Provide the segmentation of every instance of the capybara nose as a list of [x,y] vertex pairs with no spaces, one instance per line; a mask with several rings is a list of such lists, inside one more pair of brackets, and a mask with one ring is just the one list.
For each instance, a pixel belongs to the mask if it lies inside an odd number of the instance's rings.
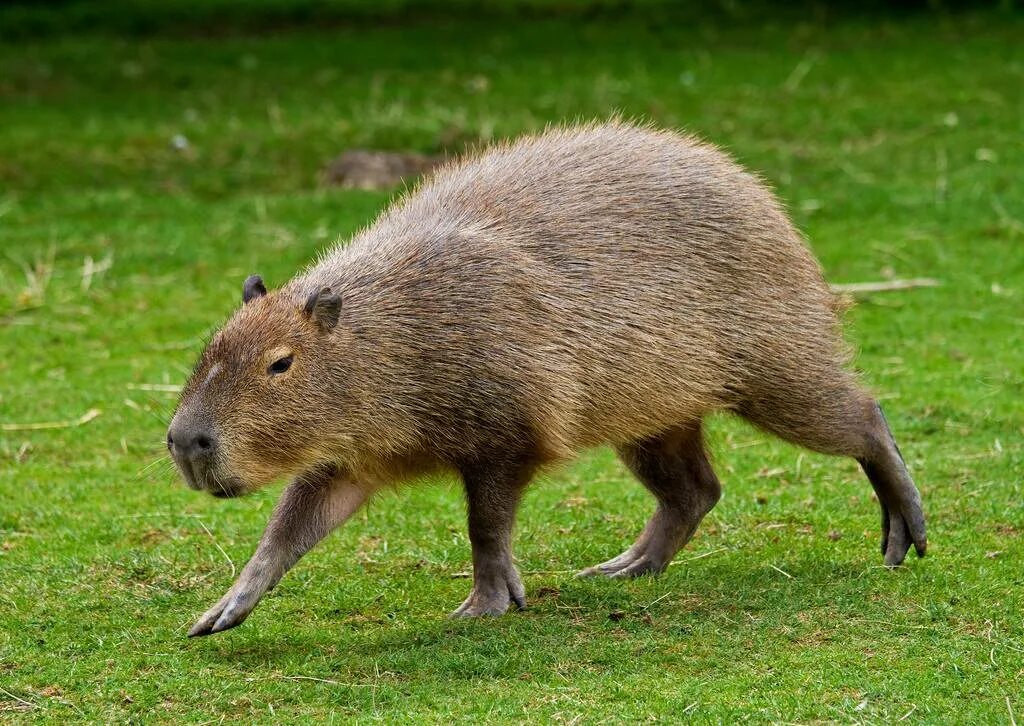
[[216,440],[211,430],[199,427],[176,424],[172,425],[167,434],[167,445],[172,454],[193,462],[210,456],[215,452]]

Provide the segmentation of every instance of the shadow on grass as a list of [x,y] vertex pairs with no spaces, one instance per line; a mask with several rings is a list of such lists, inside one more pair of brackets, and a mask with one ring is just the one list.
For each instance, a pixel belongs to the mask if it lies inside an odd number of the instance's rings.
[[[654,652],[712,648],[719,652],[739,652],[767,638],[799,639],[802,628],[800,613],[816,610],[818,627],[823,618],[844,625],[859,613],[859,604],[878,597],[878,591],[894,593],[906,586],[905,572],[891,572],[862,563],[832,561],[811,553],[788,560],[785,575],[752,556],[734,556],[730,561],[683,571],[680,565],[659,579],[645,578],[628,582],[598,579],[533,578],[528,583],[529,609],[522,613],[511,612],[501,619],[463,620],[415,616],[436,611],[437,599],[411,600],[406,612],[383,624],[375,617],[364,627],[352,622],[366,613],[351,612],[342,622],[316,618],[320,627],[289,630],[287,624],[259,633],[259,612],[233,638],[203,641],[214,646],[194,648],[194,656],[208,663],[287,672],[297,667],[315,667],[306,676],[329,679],[335,677],[358,683],[375,681],[383,670],[398,678],[443,677],[451,679],[514,678],[566,664],[598,663],[634,648]],[[309,659],[319,651],[323,658]]]
[[482,3],[471,0],[383,0],[376,2],[355,0],[231,0],[143,2],[128,0],[34,2],[17,0],[0,9],[0,25],[7,40],[85,33],[128,37],[171,36],[198,37],[263,34],[279,35],[288,31],[351,27],[459,24],[471,19],[486,23],[562,19],[578,22],[615,22],[627,19],[653,24],[694,23],[734,26],[738,23],[755,26],[770,22],[823,22],[852,18],[890,18],[920,14],[945,14],[984,7],[999,8],[1008,13],[1016,11],[1013,2],[976,3],[969,0],[865,0],[780,2],[768,0],[739,3],[723,0],[707,3],[680,3],[673,0],[504,0]]

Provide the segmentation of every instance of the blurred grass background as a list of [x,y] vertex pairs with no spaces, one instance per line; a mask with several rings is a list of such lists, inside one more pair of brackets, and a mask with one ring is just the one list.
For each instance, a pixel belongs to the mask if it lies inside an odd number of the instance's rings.
[[[820,5],[512,0],[488,4],[282,0],[137,2],[6,4],[0,14],[0,426],[0,719],[150,720],[546,720],[556,721],[689,720],[1005,722],[1024,712],[1022,503],[1024,224],[1024,20],[1013,2],[978,9],[918,4]],[[371,221],[392,193],[325,188],[320,171],[342,150],[358,147],[435,153],[616,112],[696,132],[724,147],[773,183],[835,283],[933,276],[942,287],[864,297],[847,317],[859,367],[880,396],[924,496],[930,527],[930,556],[893,573],[879,567],[876,503],[856,464],[801,452],[724,417],[713,420],[710,435],[726,496],[666,576],[627,583],[575,581],[570,572],[615,554],[633,539],[650,509],[650,499],[606,450],[595,452],[534,486],[520,516],[517,551],[531,609],[499,620],[467,623],[443,619],[466,593],[469,558],[460,492],[451,482],[386,495],[306,558],[241,628],[201,642],[184,639],[185,629],[225,588],[254,547],[278,491],[223,503],[187,491],[158,459],[174,396],[207,334],[235,307],[243,277],[253,271],[279,285],[320,250]],[[24,424],[75,420],[94,408],[101,415],[79,427],[32,431]]]

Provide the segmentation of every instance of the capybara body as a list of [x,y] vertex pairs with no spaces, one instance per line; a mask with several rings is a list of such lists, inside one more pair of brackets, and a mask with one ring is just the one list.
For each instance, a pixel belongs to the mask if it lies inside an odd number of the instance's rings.
[[337,247],[276,292],[267,293],[259,277],[246,280],[243,308],[211,340],[182,396],[168,444],[191,485],[228,497],[286,475],[295,475],[254,557],[230,592],[195,625],[194,635],[237,625],[288,567],[381,486],[439,468],[456,471],[466,483],[475,587],[457,615],[497,614],[525,600],[511,557],[511,529],[518,497],[535,469],[596,445],[611,444],[658,501],[657,510],[636,543],[621,555],[584,573],[624,576],[661,572],[717,500],[720,488],[702,447],[700,421],[710,411],[729,409],[783,438],[819,451],[858,458],[874,486],[883,510],[882,550],[888,565],[899,564],[912,542],[923,553],[926,541],[920,501],[879,409],[847,371],[836,306],[815,259],[767,187],[720,151],[692,138],[622,123],[559,129],[493,148],[465,162],[448,164],[346,245]]

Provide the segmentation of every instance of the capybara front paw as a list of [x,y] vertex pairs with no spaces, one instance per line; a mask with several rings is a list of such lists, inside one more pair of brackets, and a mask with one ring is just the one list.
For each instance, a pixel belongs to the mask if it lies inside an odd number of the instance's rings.
[[510,603],[510,599],[507,593],[496,592],[492,593],[478,593],[475,589],[457,610],[451,613],[451,617],[464,617],[497,616],[504,614],[507,610]]
[[255,603],[248,602],[248,598],[243,595],[236,595],[231,591],[214,606],[207,611],[193,626],[188,633],[189,637],[205,636],[232,628],[242,623],[252,610]]
[[504,614],[512,603],[521,610],[526,608],[525,589],[518,575],[514,569],[510,569],[495,584],[486,586],[475,584],[470,594],[458,609],[451,613],[450,617],[464,617],[497,616]]

